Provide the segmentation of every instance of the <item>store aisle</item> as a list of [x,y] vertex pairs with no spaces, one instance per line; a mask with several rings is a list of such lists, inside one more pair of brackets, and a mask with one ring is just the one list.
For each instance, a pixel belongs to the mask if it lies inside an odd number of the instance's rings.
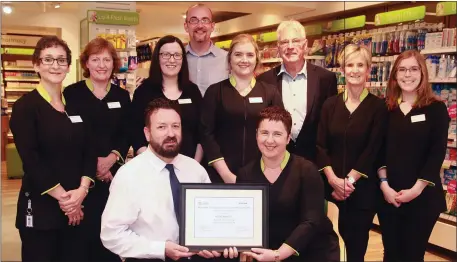
[[[13,180],[7,179],[6,170],[6,162],[1,162],[1,171],[2,177],[1,181],[2,195],[2,232],[1,261],[20,261],[20,240],[18,232],[14,224],[16,213],[16,207],[17,197],[21,183],[21,179],[15,179]],[[365,257],[365,261],[382,261],[382,246],[381,235],[375,231],[371,231],[369,245],[367,253]],[[450,261],[449,259],[427,252],[425,257],[425,261]]]

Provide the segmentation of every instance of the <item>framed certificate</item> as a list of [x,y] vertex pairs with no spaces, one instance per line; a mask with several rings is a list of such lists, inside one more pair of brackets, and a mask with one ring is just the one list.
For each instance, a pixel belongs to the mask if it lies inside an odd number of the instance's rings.
[[226,248],[231,247],[235,247],[240,251],[247,251],[254,247],[268,248],[268,186],[256,184],[206,184],[181,184],[180,237],[179,241],[180,245],[188,247],[192,251],[209,250],[222,251]]

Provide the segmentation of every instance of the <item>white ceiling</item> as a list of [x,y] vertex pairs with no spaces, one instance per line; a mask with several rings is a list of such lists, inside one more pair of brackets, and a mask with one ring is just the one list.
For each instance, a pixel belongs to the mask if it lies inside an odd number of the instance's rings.
[[[223,32],[213,33],[213,35],[221,35],[254,28],[276,24],[280,21],[289,18],[295,18],[297,19],[309,17],[370,5],[377,4],[381,2],[360,2],[350,7],[351,2],[311,2],[252,2],[232,1],[230,2],[204,2],[214,11],[221,11],[251,13],[251,15],[234,19],[217,24],[216,27],[221,26]],[[168,34],[173,34],[184,39],[188,38],[183,26],[184,20],[183,15],[188,7],[198,2],[136,2],[136,9],[140,14],[140,24],[136,27],[137,38],[141,40],[154,37],[158,37]],[[86,15],[86,10],[91,9],[98,5],[109,3],[109,2],[61,2],[61,9],[54,9],[53,5],[58,2],[13,2],[11,4],[14,10],[12,16],[16,12],[30,12],[32,16],[36,11],[43,12],[57,11],[60,12],[68,12],[79,15],[82,20]],[[132,2],[111,2],[118,7],[123,5],[127,8],[133,4]],[[252,23],[248,25],[245,22]]]

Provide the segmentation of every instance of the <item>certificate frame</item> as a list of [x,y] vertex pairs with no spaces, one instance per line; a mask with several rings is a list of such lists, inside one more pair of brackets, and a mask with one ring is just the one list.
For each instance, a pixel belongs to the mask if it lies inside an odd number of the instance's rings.
[[[253,248],[268,248],[268,233],[269,187],[265,184],[222,184],[200,183],[181,183],[180,200],[180,215],[179,220],[180,224],[179,231],[179,244],[187,247],[192,251],[198,251],[205,250],[222,252],[225,248],[232,247],[236,247],[238,251],[249,251]],[[247,199],[252,202],[252,231],[247,230],[246,235],[253,234],[249,236],[225,237],[198,237],[199,231],[196,230],[197,224],[195,211],[197,206],[196,201],[203,198],[208,199]],[[247,220],[249,224],[250,214]],[[197,214],[197,217],[203,217]],[[246,213],[240,213],[241,215]]]

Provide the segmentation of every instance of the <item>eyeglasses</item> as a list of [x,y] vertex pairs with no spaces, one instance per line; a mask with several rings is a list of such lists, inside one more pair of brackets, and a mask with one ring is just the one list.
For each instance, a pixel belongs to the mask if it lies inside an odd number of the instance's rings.
[[195,25],[201,22],[201,23],[205,25],[210,24],[213,22],[208,18],[202,18],[201,20],[195,17],[191,17],[187,22],[191,24]]
[[168,60],[173,56],[175,60],[182,60],[183,56],[183,54],[179,53],[173,53],[175,54],[167,53],[159,53],[162,58],[166,60]]
[[95,59],[90,59],[90,62],[93,63],[100,64],[101,62],[102,60],[104,64],[109,64],[113,62],[113,59],[109,58],[102,58],[104,59],[97,58],[93,58]]
[[400,67],[398,68],[397,73],[399,75],[405,75],[407,71],[409,71],[411,75],[412,74],[419,74],[421,72],[421,68],[418,66],[414,66],[410,68]]
[[46,57],[44,58],[40,58],[41,63],[44,65],[53,65],[55,60],[56,62],[57,60],[57,64],[61,66],[67,66],[68,64],[68,59],[66,58],[59,58],[55,59],[51,57]]
[[294,46],[299,46],[301,43],[303,39],[297,38],[293,38],[295,39],[288,39],[282,40],[278,42],[280,46],[285,46],[289,44],[290,41]]

